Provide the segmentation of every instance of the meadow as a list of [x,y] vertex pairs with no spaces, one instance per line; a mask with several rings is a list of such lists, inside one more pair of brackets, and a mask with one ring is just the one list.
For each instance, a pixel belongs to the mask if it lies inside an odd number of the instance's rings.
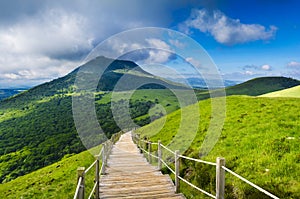
[[278,91],[269,93],[262,95],[260,96],[263,97],[285,97],[300,98],[300,86],[296,86],[291,88]]
[[[94,158],[89,151],[85,151],[75,155],[70,154],[65,156],[62,160],[38,170],[26,175],[19,177],[12,181],[0,185],[0,198],[9,198],[13,199],[18,198],[30,198],[34,199],[39,198],[39,199],[46,198],[60,199],[67,198],[73,198],[75,191],[77,179],[77,169],[79,166],[88,167],[94,160]],[[91,172],[87,174],[86,180],[87,186],[87,191],[91,190],[93,182],[94,173]],[[99,151],[100,147],[97,147],[96,151]]]
[[[300,134],[300,114],[299,99],[275,98],[263,98],[243,96],[227,97],[226,114],[226,119],[221,134],[217,143],[207,156],[201,158],[208,161],[215,162],[217,157],[223,157],[227,160],[225,166],[281,198],[299,198],[300,182],[299,184],[300,168],[300,148],[299,144]],[[148,125],[137,130],[141,137],[146,137],[154,142],[161,140],[163,144],[167,145],[172,143],[179,127],[173,124],[179,124],[181,119],[181,113],[179,110],[168,115],[166,119],[162,118]],[[215,168],[187,160],[181,162],[181,176],[207,191],[215,194]],[[196,158],[200,158],[200,148],[206,134],[208,128],[211,115],[211,109],[210,100],[205,100],[186,108],[195,109],[200,105],[200,120],[197,134],[190,146],[183,154],[190,157]],[[226,174],[226,198],[268,198],[268,197],[229,174]],[[192,188],[181,182],[181,189],[187,198],[208,198]],[[166,120],[165,127],[158,132],[156,128],[162,120]],[[177,145],[178,149],[182,146]]]

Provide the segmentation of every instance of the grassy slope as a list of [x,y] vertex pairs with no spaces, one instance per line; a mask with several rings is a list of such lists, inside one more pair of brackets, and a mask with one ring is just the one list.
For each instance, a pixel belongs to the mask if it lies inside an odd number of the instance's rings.
[[256,78],[240,84],[230,87],[226,88],[226,91],[227,95],[245,95],[256,96],[275,91],[284,90],[282,89],[290,88],[295,86],[300,85],[300,81],[291,78],[279,77],[262,77],[260,78]]
[[262,95],[260,96],[263,97],[289,97],[300,98],[300,86],[296,86],[288,89],[286,89],[279,91],[273,92]]
[[[85,149],[81,144],[73,123],[72,110],[72,93],[55,95],[50,97],[44,97],[40,99],[30,100],[29,102],[17,103],[13,106],[4,107],[0,106],[0,179],[7,181],[53,163],[61,159],[65,154],[74,153],[79,153]],[[131,98],[134,103],[137,100],[145,102],[151,101],[153,104],[158,103],[164,106],[167,113],[177,110],[179,107],[176,97],[170,91],[161,89],[156,90],[148,89],[146,90],[137,90]],[[120,130],[113,127],[117,126],[113,122],[113,118],[108,113],[107,109],[111,106],[106,104],[110,102],[111,92],[98,92],[97,95],[101,94],[100,99],[96,99],[97,105],[101,106],[97,112],[99,117],[100,124],[104,126],[105,132],[117,132]],[[147,113],[149,109],[145,109],[143,115],[136,115],[135,120],[143,120],[148,121],[149,116]],[[159,117],[163,111],[159,109],[153,109],[154,116]],[[143,104],[135,109],[135,114],[143,108]]]
[[[25,128],[34,127],[30,123],[34,122],[36,127],[37,122],[31,119],[33,118],[37,118],[44,121],[38,129],[43,130],[49,128],[65,128],[64,124],[61,126],[49,124],[49,120],[55,124],[57,117],[49,117],[49,114],[44,114],[48,111],[57,114],[58,112],[51,108],[53,103],[62,105],[65,97],[69,97],[72,95],[64,92],[70,92],[69,90],[63,91],[59,94],[53,95],[58,88],[65,83],[65,78],[60,78],[58,82],[57,87],[55,87],[43,96],[41,92],[43,86],[37,87],[31,94],[37,98],[31,98],[28,91],[23,96],[9,101],[1,106],[0,126],[4,124],[4,122],[11,120],[15,121],[15,125],[9,125],[15,129],[19,125],[19,132],[24,132],[23,136],[29,132],[34,133],[36,129],[34,131]],[[176,98],[169,92],[164,92],[167,90],[148,90],[147,94],[145,90],[136,91],[132,98],[136,99],[141,99],[154,101],[158,98],[159,104],[163,105],[168,113],[169,113],[179,108]],[[36,156],[31,154],[33,152],[28,147],[23,150],[15,152],[17,153],[6,154],[4,158],[0,158],[1,170],[9,170],[5,167],[12,164],[8,161],[12,161],[14,157],[24,163],[25,157],[29,155],[32,158],[37,158]],[[60,146],[65,146],[57,142],[57,140],[63,141],[67,141],[70,139],[65,139],[66,135],[61,133],[57,129],[53,131],[49,129],[53,132],[57,132],[58,140],[55,136],[56,144]],[[207,91],[198,91],[201,100],[201,96],[208,97]],[[109,94],[103,96],[103,98],[99,101],[109,102]],[[45,144],[48,148],[52,146],[53,142],[51,141],[46,141]],[[36,107],[47,107],[43,111],[39,111]],[[65,124],[66,117],[62,113],[63,120],[60,121]],[[171,117],[173,124],[176,124],[176,118]],[[64,112],[68,112],[71,108],[66,111],[62,110],[59,106],[55,107]],[[22,141],[18,144],[24,143],[24,137],[21,137]],[[21,124],[20,119],[27,122]],[[51,83],[47,83],[48,86],[52,88]],[[72,134],[70,130],[66,128],[68,133]],[[40,119],[45,116],[49,119]],[[74,134],[73,139],[77,140]],[[173,125],[173,130],[177,126]],[[58,149],[55,153],[60,153]],[[40,114],[45,115],[41,118]],[[39,139],[36,135],[35,140]],[[142,120],[146,115],[141,117]],[[41,151],[37,150],[40,155]],[[44,137],[41,133],[40,137]],[[239,90],[239,87],[234,89]],[[67,127],[70,128],[72,124]],[[47,164],[49,163],[54,160],[51,160]],[[21,170],[24,170],[22,166]],[[63,107],[66,108],[65,104]]]
[[[300,148],[299,144],[300,134],[300,126],[299,122],[300,114],[299,99],[281,99],[257,98],[241,96],[227,97],[227,115],[221,136],[214,148],[204,159],[215,162],[216,157],[225,157],[227,167],[282,198],[300,198],[299,190],[300,186],[299,178],[300,174]],[[208,191],[214,192],[215,174],[215,170],[212,166],[207,166],[189,161],[183,161],[182,166],[181,175],[192,182]],[[165,144],[169,143],[172,138],[176,133],[178,126],[174,125],[180,123],[180,110],[168,115],[167,122],[162,130],[158,134],[155,130],[155,127],[163,118],[138,130],[144,136],[149,136],[154,141],[161,140]],[[184,154],[188,156],[198,158],[200,147],[208,127],[210,114],[210,100],[206,100],[199,103],[201,108],[200,112],[201,116],[200,126],[196,137],[190,147]],[[227,198],[268,198],[262,194],[228,174],[226,174],[226,190]],[[182,183],[182,190],[188,198],[207,198],[193,189],[188,187]]]
[[[77,169],[79,166],[83,166],[87,168],[94,160],[94,158],[87,150],[81,153],[70,157],[66,157],[62,160],[58,162],[43,168],[4,184],[0,184],[0,198],[40,198],[53,198],[57,199],[64,198],[72,198],[75,191],[77,179]],[[91,190],[94,173],[92,169],[92,171],[88,173],[86,178],[88,185],[88,190]],[[97,147],[92,150],[99,151],[101,148]]]
[[[171,91],[164,89],[142,89],[140,90],[136,90],[133,94],[131,98],[131,100],[135,101],[136,100],[143,100],[155,102],[155,99],[157,99],[159,104],[160,104],[165,107],[167,113],[173,112],[173,111],[178,109],[179,105],[176,97]],[[111,92],[106,95],[104,95],[102,99],[98,101],[98,103],[103,104],[108,103],[111,99],[112,93],[111,95]],[[122,99],[124,95],[128,92],[124,91],[126,92],[118,92],[118,96],[117,100]]]

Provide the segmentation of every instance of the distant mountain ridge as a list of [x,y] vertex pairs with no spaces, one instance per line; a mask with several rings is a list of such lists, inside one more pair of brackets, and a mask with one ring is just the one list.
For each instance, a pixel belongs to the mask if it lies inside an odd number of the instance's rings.
[[10,97],[26,90],[28,89],[25,88],[16,88],[12,89],[0,89],[0,101],[6,98]]
[[228,87],[226,89],[226,94],[229,95],[243,95],[256,96],[264,94],[271,92],[277,91],[289,88],[300,85],[300,81],[295,79],[284,77],[259,77],[261,78],[256,78],[237,85]]

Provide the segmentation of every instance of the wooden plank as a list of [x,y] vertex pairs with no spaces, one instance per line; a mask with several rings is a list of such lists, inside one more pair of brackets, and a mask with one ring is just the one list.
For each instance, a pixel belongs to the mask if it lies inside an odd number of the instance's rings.
[[176,194],[173,183],[167,175],[163,175],[157,168],[149,164],[134,143],[133,144],[131,133],[126,133],[121,136],[119,141],[113,146],[112,151],[107,163],[106,174],[101,176],[100,185],[100,198],[145,198],[150,199],[159,198],[182,199],[185,197],[180,194]]

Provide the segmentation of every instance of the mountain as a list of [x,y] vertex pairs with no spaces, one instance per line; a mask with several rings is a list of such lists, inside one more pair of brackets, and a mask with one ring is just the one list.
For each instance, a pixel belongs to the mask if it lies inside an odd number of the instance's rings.
[[[199,78],[187,78],[187,82],[193,87],[196,88],[207,88],[207,84],[206,83],[203,79]],[[239,84],[240,82],[228,80],[224,80],[224,87],[233,86]]]
[[[138,65],[131,61],[123,60],[115,60],[101,56],[98,57],[79,67],[65,76],[51,81],[37,86],[27,91],[23,92],[18,96],[8,100],[4,100],[4,104],[2,106],[7,104],[12,105],[12,103],[23,103],[23,101],[34,100],[45,97],[54,96],[52,95],[61,94],[72,93],[75,88],[74,84],[76,79],[84,78],[83,80],[88,88],[89,86],[92,88],[96,85],[90,85],[87,83],[92,81],[94,79],[99,79],[99,76],[95,76],[102,70],[103,74],[100,79],[97,86],[97,91],[112,91],[119,80],[126,74],[127,84],[118,89],[128,90],[131,87],[127,85],[132,84],[137,85],[146,82],[152,82],[138,88],[141,89],[153,89],[176,88],[181,89],[186,87],[184,85],[161,79],[148,73],[139,67]],[[108,67],[104,70],[105,65]],[[80,75],[77,74],[81,71]]]
[[[196,89],[207,89],[207,84],[204,79],[196,77],[190,77],[188,78],[168,78],[170,81],[175,82],[181,83],[184,84],[188,83],[190,86]],[[224,87],[233,86],[238,84],[241,83],[240,81],[224,80]],[[217,81],[215,82],[219,84],[219,80],[215,80]],[[216,87],[219,88],[221,87]]]
[[[75,86],[74,83],[79,72],[83,71],[79,78],[85,78],[84,81],[89,83],[93,78],[100,78],[95,76],[98,72],[102,70],[103,74],[98,84],[93,86],[97,87],[95,95],[95,108],[97,115],[98,122],[108,137],[120,130],[115,121],[111,108],[111,91],[116,83],[126,74],[126,84],[122,85],[121,89],[127,90],[130,85],[138,85],[144,82],[151,82],[151,84],[143,85],[136,92],[134,99],[130,100],[129,106],[130,114],[135,123],[139,125],[143,125],[152,122],[148,112],[160,102],[164,103],[167,111],[172,111],[179,108],[176,98],[172,92],[164,89],[165,87],[176,88],[184,88],[183,86],[166,81],[156,77],[144,71],[134,63],[126,60],[114,60],[103,57],[99,57],[81,66],[65,76],[40,85],[14,96],[6,99],[0,102],[0,182],[4,183],[18,177],[58,161],[66,155],[83,151],[85,148],[81,142],[76,130],[72,113],[72,95],[81,95],[81,93],[74,93]],[[120,99],[114,102],[114,106],[120,107],[124,107],[125,100]],[[97,140],[90,139],[91,145],[97,145],[101,140],[106,138],[100,136]],[[159,109],[155,111],[156,117],[160,117],[164,114]],[[108,67],[104,70],[104,66],[109,63]]]
[[[240,95],[257,96],[261,95],[275,91],[283,90],[287,88],[290,88],[295,86],[300,85],[300,81],[291,78],[283,77],[263,77],[259,78],[256,78],[236,85],[227,87],[223,89],[225,90],[226,96],[236,95]],[[223,94],[223,90],[216,88],[216,89],[209,91],[206,89],[196,89],[195,92],[197,96],[198,100],[203,100],[211,97],[210,93],[211,94],[216,96],[220,96],[219,93]]]
[[269,93],[259,96],[261,97],[287,97],[300,98],[300,86],[296,86],[294,87],[282,90]]
[[0,101],[6,98],[10,97],[26,90],[28,89],[21,88],[17,88],[15,89],[0,89]]
[[229,87],[226,88],[226,94],[229,95],[243,95],[256,96],[268,93],[270,92],[277,91],[293,87],[299,85],[300,85],[300,81],[295,79],[283,77],[263,77],[259,78],[256,78],[237,85]]

